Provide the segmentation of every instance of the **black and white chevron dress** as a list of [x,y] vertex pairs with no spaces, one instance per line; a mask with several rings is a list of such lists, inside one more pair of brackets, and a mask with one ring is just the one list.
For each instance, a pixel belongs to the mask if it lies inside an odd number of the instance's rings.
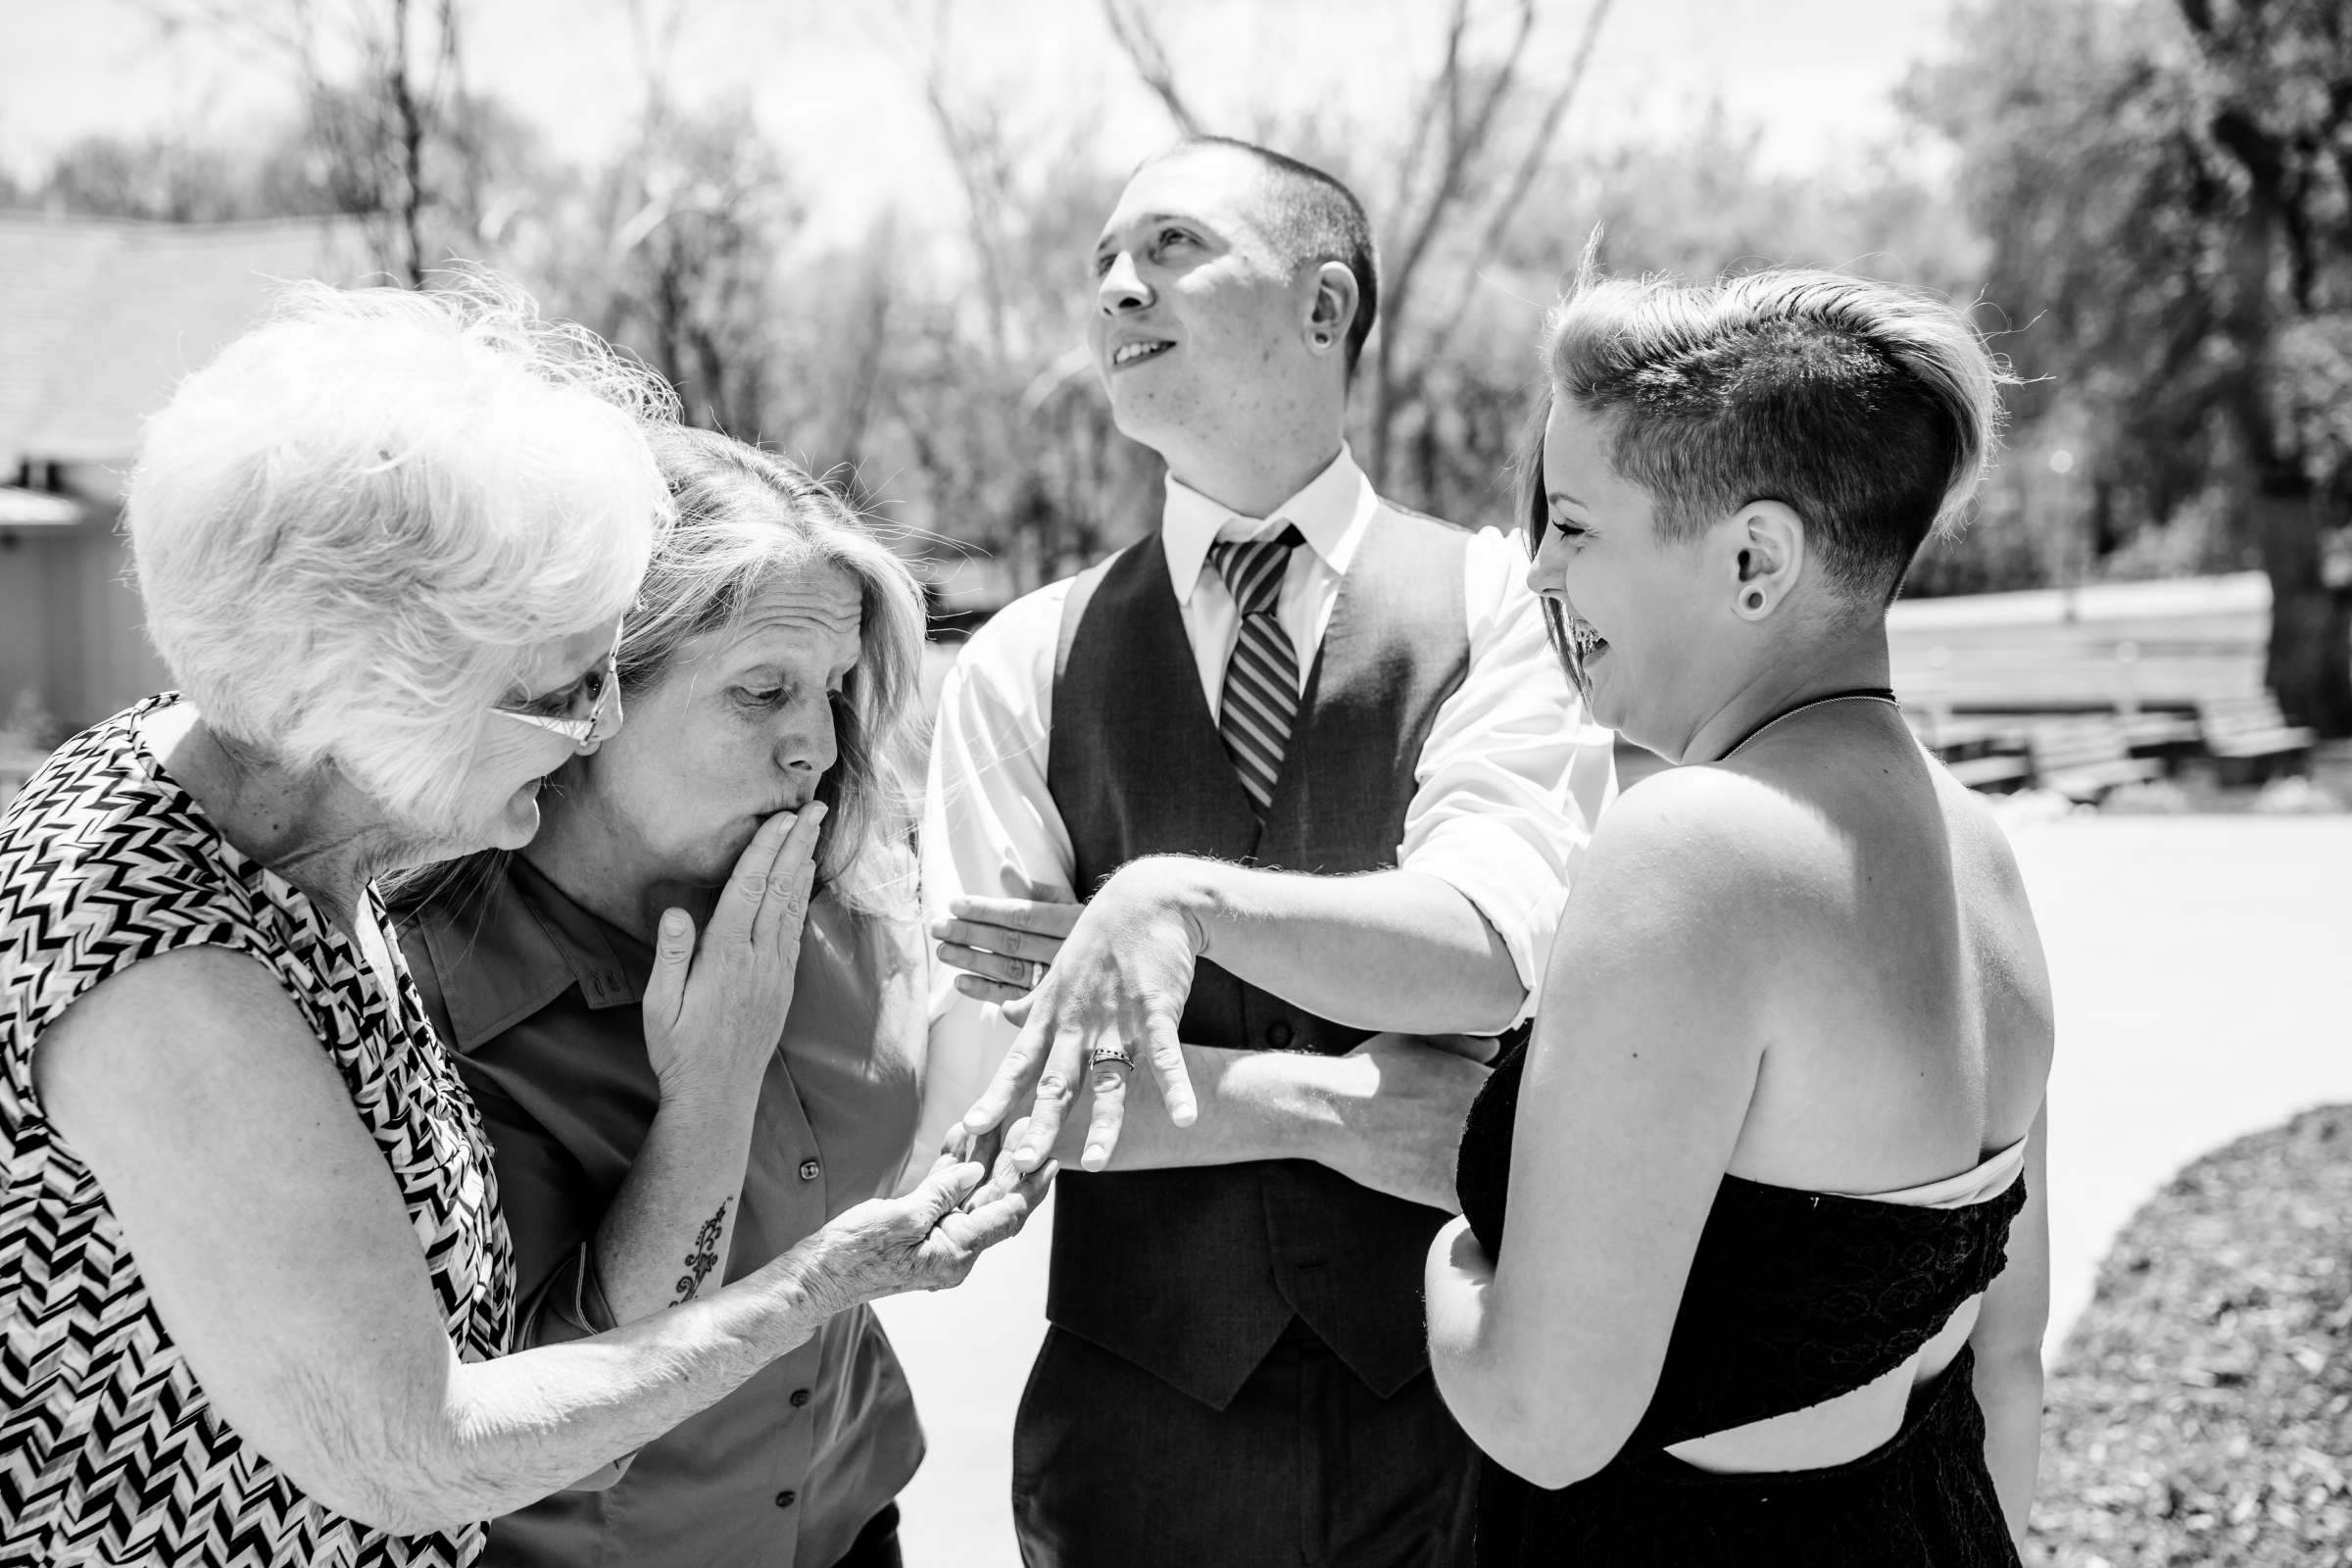
[[0,1565],[462,1565],[481,1550],[480,1524],[447,1536],[395,1538],[313,1501],[220,1419],[163,1326],[103,1191],[46,1119],[32,1084],[32,1052],[41,1033],[78,995],[141,958],[205,943],[247,953],[270,968],[318,1037],[400,1188],[455,1345],[468,1361],[504,1352],[512,1307],[513,1266],[482,1128],[404,970],[388,1000],[356,948],[297,890],[227,844],[143,745],[133,721],[172,700],[154,698],[75,737],[51,757],[0,817]]

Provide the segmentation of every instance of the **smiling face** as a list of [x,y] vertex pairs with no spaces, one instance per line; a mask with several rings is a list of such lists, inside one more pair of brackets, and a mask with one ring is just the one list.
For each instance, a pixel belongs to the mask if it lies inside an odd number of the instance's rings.
[[1093,256],[1097,307],[1089,318],[1089,343],[1120,431],[1181,464],[1188,451],[1231,446],[1329,372],[1330,357],[1308,351],[1316,277],[1311,269],[1295,278],[1266,240],[1256,213],[1265,198],[1263,177],[1248,157],[1225,148],[1185,150],[1146,166],[1129,184],[1103,229]]
[[1556,397],[1544,439],[1543,472],[1547,524],[1528,580],[1533,591],[1559,610],[1568,633],[1570,672],[1594,719],[1666,757],[1679,758],[1697,724],[1713,712],[1722,662],[1737,656],[1738,622],[1728,610],[1737,570],[1719,562],[1723,544],[1709,533],[1692,540],[1661,538],[1651,493],[1618,475],[1608,458],[1610,426],[1565,397]]
[[606,853],[640,883],[662,881],[712,887],[723,881],[761,821],[778,810],[797,810],[808,804],[837,756],[835,704],[861,653],[861,594],[857,579],[835,565],[810,558],[773,572],[735,620],[685,642],[660,682],[630,699],[628,724],[568,779],[563,810],[580,812],[592,823]]
[[[578,754],[582,746],[564,735],[493,712],[469,768],[456,812],[465,851],[485,847],[513,850],[527,844],[538,831],[540,782]],[[613,628],[607,624],[538,646],[526,655],[520,674],[502,707],[562,716],[588,710],[583,693],[601,678],[612,647]],[[603,731],[611,731],[619,719],[616,694]]]

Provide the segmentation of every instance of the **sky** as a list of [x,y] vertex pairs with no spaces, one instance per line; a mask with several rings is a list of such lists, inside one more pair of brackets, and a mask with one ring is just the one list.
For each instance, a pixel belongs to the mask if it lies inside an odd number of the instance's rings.
[[[537,122],[560,155],[590,161],[628,134],[652,68],[681,100],[743,98],[789,156],[821,222],[859,227],[883,204],[919,214],[955,198],[922,95],[924,63],[939,45],[954,92],[1003,104],[1018,124],[1090,121],[1099,157],[1124,168],[1170,136],[1169,122],[1116,51],[1096,0],[461,0],[466,77]],[[1829,172],[1903,131],[1889,97],[1913,64],[1944,49],[1952,0],[1615,0],[1563,141],[1664,134],[1716,100],[1759,132],[1762,162],[1779,172]],[[190,8],[190,0],[0,0],[0,166],[24,176],[69,142],[93,132],[232,134],[283,113],[290,101],[282,71],[213,26],[164,27],[158,16]],[[1375,135],[1400,127],[1413,80],[1429,68],[1446,8],[1440,0],[1159,0],[1162,38],[1188,91],[1217,126],[1247,131],[1255,116],[1312,110]],[[1557,72],[1570,54],[1589,0],[1543,0],[1535,72]],[[210,0],[218,7],[279,12],[300,0]],[[1478,11],[1494,27],[1510,7],[1483,0]],[[382,0],[309,0],[322,8]]]

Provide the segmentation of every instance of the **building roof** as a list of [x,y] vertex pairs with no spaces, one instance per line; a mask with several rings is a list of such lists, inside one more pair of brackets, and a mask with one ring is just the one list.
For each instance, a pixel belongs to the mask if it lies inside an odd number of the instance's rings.
[[0,467],[26,462],[120,463],[132,457],[142,419],[163,403],[178,380],[260,317],[277,281],[315,276],[342,286],[360,281],[372,270],[364,233],[356,220],[327,218],[209,224],[188,224],[0,213]]

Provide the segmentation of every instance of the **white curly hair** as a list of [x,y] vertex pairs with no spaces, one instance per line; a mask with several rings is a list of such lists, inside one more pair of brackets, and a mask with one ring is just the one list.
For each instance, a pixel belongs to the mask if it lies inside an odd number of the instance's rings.
[[673,507],[643,431],[674,407],[668,387],[578,326],[545,320],[514,284],[476,270],[426,292],[290,285],[270,318],[186,378],[147,424],[125,497],[126,521],[149,632],[175,682],[215,731],[299,772],[333,764],[397,819],[438,837],[454,830],[465,780],[496,701],[512,688],[531,649],[613,621],[630,603]]

